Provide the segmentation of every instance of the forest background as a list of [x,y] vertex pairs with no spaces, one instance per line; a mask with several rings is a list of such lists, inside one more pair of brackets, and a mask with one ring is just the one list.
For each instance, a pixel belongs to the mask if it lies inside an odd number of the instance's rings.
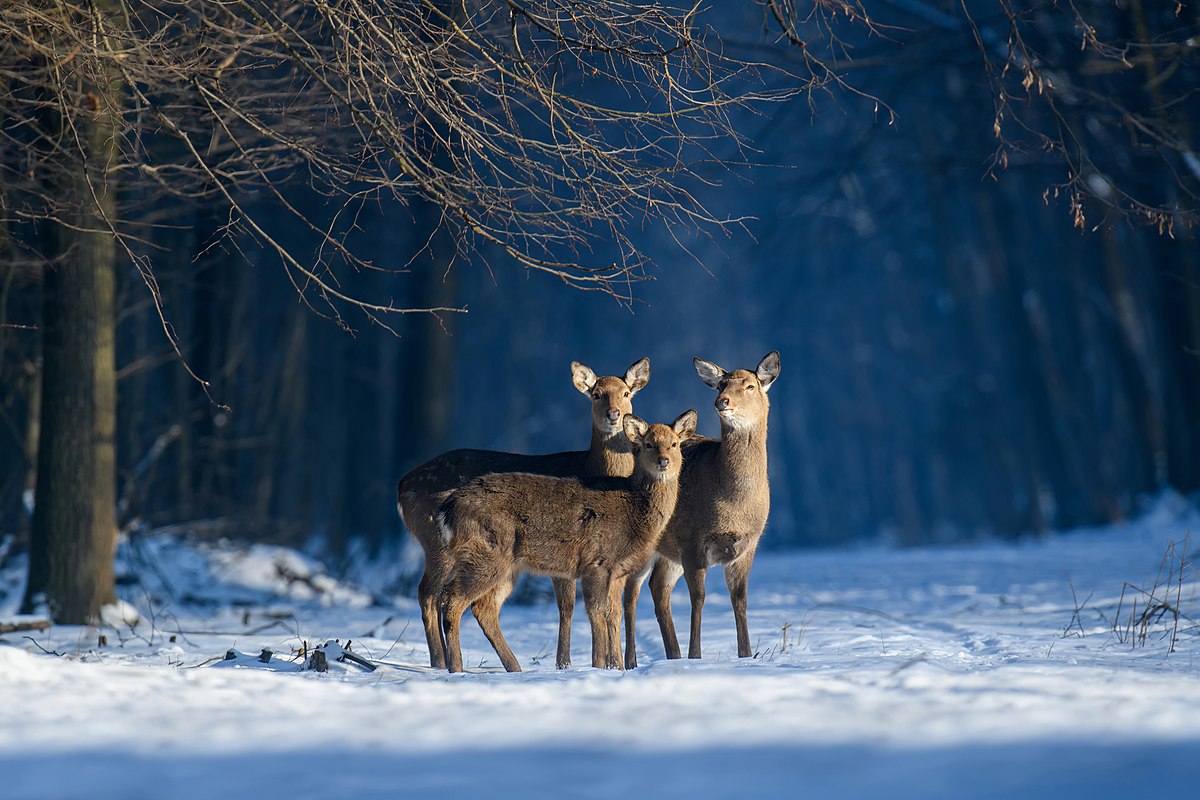
[[[315,4],[123,2],[5,4],[0,28],[0,534],[52,583],[54,519],[88,519],[72,541],[97,541],[100,562],[112,546],[93,531],[162,529],[297,544],[337,564],[399,551],[405,538],[393,505],[396,478],[437,452],[463,446],[530,452],[584,448],[587,408],[568,381],[572,359],[610,375],[649,355],[653,377],[634,409],[656,421],[712,400],[690,368],[693,355],[742,368],[777,348],[784,359],[771,419],[772,517],[763,547],[832,546],[879,539],[907,545],[1023,535],[1126,518],[1149,492],[1200,490],[1200,199],[1200,6],[1170,2],[771,2],[647,8],[619,3],[352,2]],[[112,364],[112,387],[93,383],[97,346],[75,338],[70,297],[113,324],[88,330]],[[702,411],[702,432],[716,436],[715,419]],[[353,77],[356,64],[392,66]]]

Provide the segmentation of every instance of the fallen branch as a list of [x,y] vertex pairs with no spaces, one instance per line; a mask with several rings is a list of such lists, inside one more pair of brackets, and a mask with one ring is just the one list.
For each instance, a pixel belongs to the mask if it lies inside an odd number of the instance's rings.
[[50,620],[31,620],[29,621],[4,623],[0,621],[0,635],[8,633],[24,631],[43,631],[49,629],[52,624]]
[[313,650],[310,656],[306,657],[304,669],[319,672],[324,672],[328,670],[328,661],[333,660],[351,663],[371,673],[377,669],[377,665],[349,650],[350,640],[344,647],[338,640],[332,640]]
[[352,662],[368,671],[374,671],[377,667],[376,665],[364,658],[348,650],[343,652],[341,659]]

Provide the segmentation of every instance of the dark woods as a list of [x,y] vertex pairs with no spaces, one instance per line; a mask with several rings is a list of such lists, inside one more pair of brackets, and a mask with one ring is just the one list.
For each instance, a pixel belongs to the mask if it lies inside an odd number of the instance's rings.
[[[398,475],[452,445],[538,451],[584,448],[589,424],[566,365],[580,358],[603,372],[649,354],[654,376],[634,410],[649,419],[712,403],[690,369],[692,355],[736,364],[779,346],[792,379],[772,397],[772,515],[764,546],[837,543],[886,533],[904,543],[1029,532],[1121,518],[1144,492],[1200,489],[1200,252],[1195,237],[1200,179],[1200,7],[1137,0],[1081,2],[750,3],[700,15],[599,2],[574,21],[555,3],[111,3],[14,3],[2,11],[0,78],[0,534],[37,529],[21,497],[41,478],[72,489],[102,529],[105,507],[123,528],[179,526],[205,533],[314,542],[344,556],[355,539],[375,549],[400,540],[393,493]],[[64,451],[38,463],[45,426],[73,426]],[[54,299],[87,303],[93,322],[56,328],[55,319],[81,319]],[[93,364],[110,358],[117,399],[105,413],[106,386]],[[114,444],[115,494],[104,495],[104,464],[106,440]],[[115,319],[115,353],[104,354],[104,317]],[[92,332],[88,341],[64,344],[55,331]],[[112,270],[112,303],[103,306],[105,263]]]
[[823,105],[814,123],[805,108],[787,107],[767,124],[768,156],[798,164],[763,181],[759,253],[771,253],[758,287],[776,302],[773,324],[794,319],[780,348],[811,377],[785,387],[790,402],[778,406],[786,425],[772,467],[785,463],[799,539],[835,542],[889,528],[902,543],[954,539],[977,532],[1004,535],[1113,520],[1137,511],[1137,496],[1169,486],[1189,492],[1200,486],[1200,257],[1195,224],[1200,203],[1200,163],[1197,159],[1200,7],[1132,1],[1083,3],[892,3],[885,34],[904,40],[903,48],[875,39],[856,49],[850,76],[888,102],[897,115],[896,130]]

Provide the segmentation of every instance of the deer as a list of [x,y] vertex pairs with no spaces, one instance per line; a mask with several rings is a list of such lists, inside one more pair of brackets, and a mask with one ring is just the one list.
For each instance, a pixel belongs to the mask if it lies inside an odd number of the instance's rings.
[[[422,547],[426,559],[418,589],[418,599],[432,668],[446,668],[442,635],[438,625],[437,597],[451,570],[450,556],[433,515],[448,493],[487,473],[519,472],[560,476],[628,477],[635,468],[631,442],[623,433],[622,418],[632,413],[632,397],[650,381],[650,359],[643,358],[633,363],[622,377],[608,376],[598,377],[591,368],[576,361],[570,362],[572,384],[591,401],[591,440],[588,450],[536,455],[527,455],[496,451],[461,449],[444,453],[416,467],[399,480],[397,487],[397,507],[402,523]],[[553,583],[560,619],[556,665],[560,668],[570,667],[571,624],[576,598],[575,582],[556,578]],[[485,597],[471,607],[474,616],[507,670],[520,669],[517,661],[505,644],[498,625],[499,605]]]
[[620,669],[620,591],[630,576],[646,568],[676,507],[683,456],[681,446],[694,432],[699,418],[694,409],[682,413],[671,425],[647,423],[632,414],[624,416],[623,427],[635,457],[635,467],[630,478],[583,478],[514,473],[485,475],[450,493],[438,509],[436,520],[451,554],[453,568],[439,599],[449,672],[463,672],[460,638],[461,618],[466,608],[486,599],[500,606],[511,591],[515,574],[529,572],[571,581],[580,579],[592,633],[592,667]]
[[652,564],[627,581],[623,598],[626,634],[625,665],[628,670],[637,666],[634,630],[637,602],[647,570],[650,574],[649,585],[668,660],[682,657],[671,612],[671,594],[681,575],[689,588],[691,612],[688,658],[701,658],[701,627],[707,569],[722,564],[734,614],[739,659],[751,656],[747,616],[748,575],[770,511],[770,497],[767,464],[767,424],[770,405],[767,393],[779,375],[781,367],[778,351],[772,351],[762,359],[754,371],[740,369],[729,372],[712,362],[695,357],[693,364],[702,381],[718,392],[714,405],[720,419],[721,438],[694,437],[685,449],[677,508],[663,535]]

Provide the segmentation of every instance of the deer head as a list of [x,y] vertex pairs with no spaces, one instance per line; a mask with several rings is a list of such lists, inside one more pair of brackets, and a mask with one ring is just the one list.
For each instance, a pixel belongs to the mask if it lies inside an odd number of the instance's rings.
[[624,417],[624,432],[633,444],[633,450],[639,469],[656,480],[661,481],[677,478],[682,465],[681,443],[695,433],[699,416],[693,408],[681,414],[670,426],[661,423],[650,425],[643,420],[631,414]]
[[722,427],[735,430],[755,427],[766,419],[769,409],[768,391],[780,373],[781,366],[778,351],[772,351],[763,358],[754,372],[742,369],[726,372],[722,367],[699,358],[694,358],[694,365],[699,376],[707,385],[719,391],[714,405],[721,419]]
[[576,389],[591,399],[593,428],[609,438],[622,432],[622,418],[632,413],[632,396],[647,384],[650,377],[650,364],[648,358],[643,358],[630,366],[623,379],[611,376],[599,377],[588,367],[578,362],[571,362],[572,380]]

